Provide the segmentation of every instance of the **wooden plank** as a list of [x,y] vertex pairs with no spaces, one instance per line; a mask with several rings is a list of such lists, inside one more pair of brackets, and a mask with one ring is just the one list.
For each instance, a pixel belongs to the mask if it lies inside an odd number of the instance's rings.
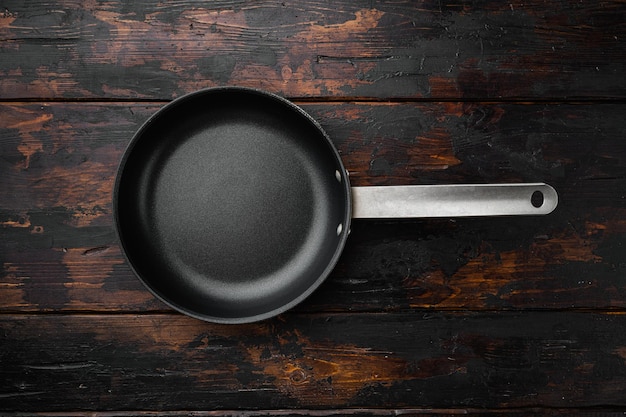
[[626,94],[622,76],[626,68],[625,26],[626,7],[622,1],[534,0],[500,2],[495,0],[466,3],[428,0],[360,3],[346,0],[334,2],[300,0],[287,2],[261,1],[216,1],[200,5],[187,1],[157,3],[149,1],[126,1],[88,2],[73,0],[47,0],[37,3],[5,2],[0,19],[0,97],[14,99],[37,98],[134,98],[167,99],[207,86],[234,84],[258,87],[292,97],[347,97],[480,98],[624,98]]
[[590,408],[626,407],[626,315],[548,312],[462,314],[413,312],[398,314],[295,315],[258,324],[235,326],[212,325],[179,315],[0,315],[0,387],[2,411],[153,410],[335,409],[368,407],[457,409],[483,407],[487,409],[531,407]]
[[[383,416],[396,417],[426,416],[433,417],[452,417],[461,416],[480,417],[493,416],[532,417],[540,416],[547,417],[568,415],[575,417],[623,417],[623,412],[619,408],[611,409],[591,409],[537,408],[499,409],[470,409],[466,408],[446,409],[418,408],[384,409],[371,408],[331,409],[319,409],[247,410],[229,410],[191,411],[185,410],[163,411],[90,411],[88,415],[92,417],[267,417],[271,416],[282,417],[301,417],[305,416],[324,417],[379,417]],[[83,417],[85,412],[66,412],[37,411],[35,412],[11,412],[4,414],[8,417]]]
[[[626,305],[624,249],[626,241],[626,148],[622,127],[626,104],[365,103],[301,103],[332,136],[351,175],[353,185],[388,185],[445,183],[546,181],[557,187],[561,200],[558,210],[548,217],[402,221],[354,221],[348,245],[334,273],[312,298],[298,308],[302,311],[395,311],[409,308],[464,309],[550,309],[576,308],[623,309]],[[135,129],[160,106],[148,103],[6,103],[0,106],[0,295],[0,311],[163,311],[167,308],[148,293],[130,271],[118,247],[112,221],[111,193],[117,164]]]

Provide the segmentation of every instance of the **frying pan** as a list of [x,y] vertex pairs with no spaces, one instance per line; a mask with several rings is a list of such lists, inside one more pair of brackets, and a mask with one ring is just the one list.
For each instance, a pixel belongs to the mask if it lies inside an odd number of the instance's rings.
[[176,99],[155,113],[135,134],[123,155],[116,178],[113,197],[115,224],[122,250],[133,271],[152,293],[173,308],[192,317],[217,323],[241,323],[262,320],[276,315],[300,303],[320,285],[336,265],[347,239],[352,217],[442,217],[529,214],[547,214],[557,206],[557,195],[552,187],[542,184],[352,187],[337,150],[321,126],[298,106],[274,94],[242,87],[220,87],[198,91]]

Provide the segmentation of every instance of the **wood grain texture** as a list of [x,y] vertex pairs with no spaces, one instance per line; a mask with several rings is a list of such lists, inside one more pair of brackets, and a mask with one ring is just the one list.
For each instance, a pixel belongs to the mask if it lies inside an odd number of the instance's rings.
[[461,3],[452,1],[410,0],[391,2],[260,1],[248,2],[225,0],[199,4],[195,2],[107,1],[50,0],[26,3],[15,1],[3,2],[4,13],[0,17],[0,52],[5,58],[0,63],[0,97],[13,99],[36,98],[130,98],[168,99],[202,87],[230,84],[258,87],[291,97],[464,98],[624,98],[626,94],[622,78],[626,68],[626,44],[623,37],[626,14],[621,1],[507,1],[485,0]]
[[[622,0],[509,0],[246,1],[7,0],[0,4],[0,414],[12,416],[323,416],[618,416],[626,410],[626,145],[623,134],[626,109],[626,3]],[[211,325],[174,313],[145,290],[125,262],[115,239],[111,200],[116,167],[134,131],[160,106],[177,96],[215,84],[259,87],[295,100],[323,125],[341,153],[354,186],[545,181],[556,187],[561,200],[557,211],[547,217],[403,221],[356,221],[338,267],[316,293],[292,311],[262,323],[239,326]]]
[[356,408],[364,406],[394,408],[511,408],[540,406],[570,408],[626,406],[626,321],[624,314],[536,313],[453,314],[413,312],[402,314],[299,315],[252,325],[232,326],[212,325],[179,315],[111,315],[0,316],[1,410],[65,410],[70,403],[73,410],[169,410],[184,404],[187,410],[316,408]]
[[[492,310],[497,309],[621,309],[626,307],[624,250],[626,239],[626,149],[621,126],[626,107],[620,104],[374,103],[300,103],[324,126],[341,153],[354,185],[385,185],[445,183],[547,181],[556,187],[562,200],[556,212],[545,217],[402,221],[354,221],[349,242],[334,273],[311,299],[298,308],[302,311],[397,311],[411,308]],[[0,311],[163,311],[167,308],[148,293],[130,271],[118,247],[113,226],[111,200],[115,171],[124,149],[135,129],[161,105],[145,103],[51,103],[40,104],[7,104],[0,106],[0,223],[0,257],[3,271],[0,275]]]
[[[550,408],[530,407],[528,408],[498,409],[474,409],[468,408],[448,409],[414,408],[387,409],[373,408],[325,409],[296,409],[246,410],[178,411],[89,411],[88,416],[93,417],[241,417],[300,417],[304,416],[327,417],[379,417],[383,416],[396,417],[413,417],[417,416],[444,417],[468,416],[473,417],[511,416],[520,417],[549,417],[566,415],[576,417],[622,417],[624,412],[600,408],[579,409],[565,408]],[[13,412],[6,415],[17,417],[83,417],[86,412],[71,412],[37,411],[35,412]]]

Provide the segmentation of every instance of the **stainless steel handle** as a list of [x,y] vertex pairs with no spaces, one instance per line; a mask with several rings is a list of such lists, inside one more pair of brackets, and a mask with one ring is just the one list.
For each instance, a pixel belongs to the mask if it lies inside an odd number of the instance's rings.
[[421,218],[522,215],[544,215],[553,211],[558,203],[558,196],[553,187],[543,183],[524,183],[522,184],[476,184],[442,185],[384,186],[352,187],[353,207],[353,218]]

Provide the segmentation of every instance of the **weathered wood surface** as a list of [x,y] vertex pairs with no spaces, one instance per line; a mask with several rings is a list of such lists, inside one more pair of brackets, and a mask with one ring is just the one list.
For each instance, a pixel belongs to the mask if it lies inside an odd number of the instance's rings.
[[[382,221],[354,221],[350,241],[336,270],[325,285],[299,309],[306,311],[382,311],[421,308],[482,310],[539,308],[618,309],[626,307],[625,257],[626,229],[626,147],[622,127],[626,106],[618,104],[590,105],[416,103],[302,104],[323,125],[340,149],[354,185],[387,184],[547,181],[560,192],[561,204],[555,213],[546,217],[495,218],[406,222]],[[117,163],[134,130],[157,108],[158,104],[7,104],[0,107],[0,140],[3,157],[0,161],[0,259],[3,267],[0,276],[0,311],[162,311],[167,308],[155,300],[131,273],[117,245],[112,219],[111,194]]]
[[338,410],[324,409],[312,409],[229,410],[195,411],[118,411],[56,412],[52,411],[44,412],[37,411],[31,412],[12,412],[8,415],[15,417],[84,417],[87,413],[89,417],[236,417],[300,417],[306,416],[327,417],[413,417],[425,415],[431,417],[456,417],[460,416],[481,417],[507,416],[522,417],[549,417],[566,415],[577,417],[623,417],[623,412],[606,409],[591,408],[587,409],[571,409],[559,408],[555,409],[535,408],[491,410],[462,408],[458,409],[404,408],[398,409],[360,408]]
[[432,313],[413,312],[400,314],[301,314],[251,325],[232,326],[212,325],[179,315],[106,315],[0,316],[0,350],[3,377],[0,381],[3,410],[65,410],[70,403],[73,410],[176,410],[183,405],[186,410],[252,409],[370,407],[520,408],[525,407],[625,407],[626,399],[626,316],[622,314],[543,312],[507,314],[491,313]]
[[[534,415],[616,416],[626,411],[626,148],[624,120],[626,109],[626,3],[620,0],[496,1],[222,1],[200,2],[7,0],[0,7],[0,413],[16,415],[208,415],[227,416]],[[380,185],[546,181],[556,187],[562,200],[556,212],[546,217],[405,221],[355,221],[344,255],[328,281],[305,303],[273,320],[244,326],[211,325],[176,314],[145,291],[123,260],[112,227],[111,196],[116,167],[132,134],[147,117],[172,98],[202,87],[227,84],[259,87],[296,100],[324,126],[340,151],[354,185]]]
[[49,0],[38,2],[6,1],[0,6],[0,98],[135,98],[166,99],[203,87],[230,83],[258,87],[293,97],[332,97],[521,98],[571,97],[624,98],[626,12],[621,0],[601,1],[485,0],[470,2],[440,0],[366,1],[234,1],[190,2]]
[[[397,416],[407,417],[426,414],[433,417],[467,415],[475,417],[484,416],[505,415],[509,413],[489,410],[471,410],[467,409],[453,410],[409,409],[371,409],[357,408],[359,409],[329,410],[286,409],[282,410],[273,409],[269,410],[230,410],[208,411],[127,411],[88,411],[88,417],[206,417],[211,416],[234,417],[299,417],[303,416],[332,417],[364,417]],[[30,412],[21,411],[9,413],[14,417],[84,417],[86,412],[56,412],[52,411],[42,412],[38,411]],[[595,411],[581,411],[573,414],[582,417],[604,417],[624,416],[621,412],[609,411],[599,412]],[[536,410],[525,410],[521,413],[517,410],[510,413],[516,416],[529,416],[540,415],[545,416],[560,415],[564,410],[549,410],[542,409],[541,414],[537,414]]]
[[[305,416],[328,417],[379,417],[383,416],[396,417],[412,417],[424,415],[431,417],[452,417],[463,416],[480,417],[507,416],[524,417],[537,416],[548,417],[565,415],[579,417],[622,417],[624,412],[593,408],[586,410],[529,408],[509,410],[505,409],[501,410],[470,409],[466,408],[458,409],[433,409],[413,408],[391,409],[363,408],[331,410],[290,409],[278,410],[244,410],[192,411],[88,411],[88,417],[212,417],[216,416],[225,417],[300,417]],[[10,413],[15,417],[84,417],[85,412],[55,412],[22,412]]]

